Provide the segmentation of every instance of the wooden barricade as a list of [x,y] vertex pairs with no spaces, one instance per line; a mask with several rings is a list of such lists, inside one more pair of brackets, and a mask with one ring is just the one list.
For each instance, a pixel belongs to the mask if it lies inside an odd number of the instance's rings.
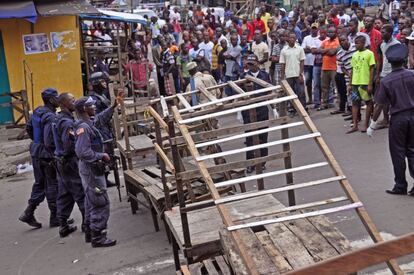
[[[356,195],[325,142],[286,80],[282,82],[282,86],[273,86],[261,80],[248,76],[244,80],[222,84],[208,89],[229,86],[237,94],[225,98],[203,102],[195,106],[184,105],[183,109],[172,106],[173,123],[168,123],[171,134],[170,139],[176,135],[170,128],[178,127],[180,134],[179,140],[185,140],[186,148],[198,165],[198,170],[207,186],[218,214],[224,227],[220,232],[220,239],[226,256],[235,274],[275,274],[299,269],[348,252],[350,248],[349,241],[323,216],[332,213],[355,210],[366,230],[375,242],[383,241],[378,231],[363,205]],[[319,148],[325,161],[317,161],[297,166],[292,166],[291,153],[291,145],[304,141],[314,141]],[[317,188],[337,182],[342,188],[345,195],[296,205],[295,190],[306,188],[318,193]],[[252,123],[215,129],[199,133],[191,131],[194,124],[203,123],[229,116],[235,116],[237,112],[243,112],[248,114]],[[255,166],[256,173],[244,177],[217,181],[212,177],[215,172],[242,166]],[[257,122],[255,110],[268,106],[278,109],[281,117]],[[207,161],[222,159],[228,160],[235,159],[237,154],[254,151],[254,158],[222,164],[213,168],[208,166]],[[242,194],[220,193],[218,189],[233,186],[244,183],[250,191]],[[274,188],[266,189],[265,180],[281,176],[285,177],[285,185]],[[300,122],[290,122],[286,116],[287,103],[299,114]],[[279,132],[281,138],[263,143],[259,142],[258,135]],[[221,145],[232,142],[240,146],[212,152],[205,149],[210,146]],[[289,206],[285,206],[275,199],[272,194],[288,192]],[[268,162],[283,158],[284,169],[274,169],[278,165],[268,165],[267,171],[263,171],[263,163]],[[295,172],[306,173],[310,180],[302,183],[295,183],[292,176]],[[395,260],[388,259],[387,265],[394,274],[403,274]],[[260,149],[279,147],[283,148],[281,152],[261,155]],[[247,82],[261,88],[247,92],[240,86]],[[305,134],[290,136],[288,131],[293,128],[298,128]],[[329,168],[331,176],[320,179],[320,170]],[[240,141],[246,138],[253,139],[253,146],[245,147]],[[259,210],[252,207],[268,200]],[[258,190],[251,190],[252,183],[256,184]],[[198,221],[187,220],[190,226]],[[185,249],[190,240],[184,240]],[[243,211],[237,208],[243,205]],[[194,91],[190,93],[199,93],[202,91]],[[177,145],[170,141],[172,147]],[[177,159],[179,154],[173,154]],[[180,203],[180,208],[186,208]],[[189,258],[190,264],[193,259]]]

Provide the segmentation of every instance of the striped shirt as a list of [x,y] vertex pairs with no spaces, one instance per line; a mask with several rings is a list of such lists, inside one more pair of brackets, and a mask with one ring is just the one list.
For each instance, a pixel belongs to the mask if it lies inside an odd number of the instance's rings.
[[220,51],[221,53],[222,48],[218,42],[217,44],[215,44],[212,50],[212,70],[214,70],[218,69],[218,58]]
[[[344,70],[348,73],[350,73],[352,69],[351,63],[352,57],[353,54],[357,51],[354,45],[351,45],[349,49],[347,50],[346,50],[342,48],[338,51],[337,56],[337,68],[338,68],[337,72],[342,74]],[[349,82],[349,78],[346,74],[345,77],[346,83],[348,86]]]

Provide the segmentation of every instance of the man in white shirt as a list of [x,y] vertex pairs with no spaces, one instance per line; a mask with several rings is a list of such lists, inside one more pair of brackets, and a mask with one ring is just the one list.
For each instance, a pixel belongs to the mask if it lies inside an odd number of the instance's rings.
[[315,47],[320,44],[320,42],[318,34],[318,24],[314,22],[311,26],[311,34],[305,37],[302,43],[302,49],[303,47],[305,53],[304,70],[308,100],[307,104],[311,104],[313,102],[312,97],[312,88],[313,72],[313,68],[315,57],[313,53],[311,51],[312,47]]
[[203,37],[204,41],[199,44],[199,48],[204,51],[205,55],[205,56],[210,63],[211,65],[212,63],[212,52],[214,45],[215,44],[211,41],[210,40],[209,34],[206,30],[203,34]]
[[343,8],[339,8],[339,15],[338,13],[339,23],[342,25],[347,26],[349,21],[351,20],[350,16],[347,14],[345,12]]
[[302,47],[296,43],[296,37],[295,33],[291,32],[288,39],[288,45],[282,49],[279,62],[282,66],[281,75],[282,73],[282,79],[286,79],[287,81],[298,97],[304,108],[306,108],[306,98],[304,92],[304,86],[303,88],[304,81],[303,77],[304,67],[305,53]]
[[252,44],[252,52],[258,57],[259,63],[259,68],[262,70],[266,70],[266,68],[265,63],[268,61],[269,57],[269,48],[267,44],[268,43],[263,42],[262,39],[263,38],[262,34],[260,30],[256,30],[254,33],[254,40]]
[[179,12],[177,7],[174,7],[173,11],[171,11],[169,16],[170,20],[170,22],[173,22],[174,20],[179,21],[181,21],[181,17],[180,12]]

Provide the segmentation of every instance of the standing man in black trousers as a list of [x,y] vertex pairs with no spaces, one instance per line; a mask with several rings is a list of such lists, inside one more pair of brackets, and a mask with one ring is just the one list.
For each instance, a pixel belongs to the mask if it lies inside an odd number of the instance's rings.
[[[414,94],[413,90],[414,84],[414,72],[403,68],[407,61],[408,53],[408,49],[406,45],[402,44],[397,44],[388,48],[385,54],[392,68],[391,72],[381,80],[379,91],[375,94],[375,100],[376,104],[370,125],[367,131],[367,135],[371,137],[377,125],[377,120],[384,105],[389,103],[391,116],[389,132],[389,143],[390,151],[394,172],[394,178],[395,184],[392,190],[386,190],[387,193],[397,195],[406,195],[408,186],[405,174],[406,168],[406,159],[408,159],[408,166],[411,177],[414,178]],[[408,195],[414,196],[414,188],[412,188]]]
[[[247,57],[247,64],[249,71],[244,75],[249,75],[267,82],[270,83],[270,79],[267,72],[259,69],[259,58],[254,54],[252,54]],[[269,119],[269,110],[267,106],[263,106],[255,108],[256,116],[256,121],[260,121],[264,121]],[[242,111],[242,115],[244,124],[255,122],[255,121],[251,121],[250,110],[245,110],[247,111]],[[259,140],[260,144],[267,143],[268,137],[268,133],[263,133],[258,135]],[[254,146],[254,137],[252,136],[246,138],[246,146]],[[254,158],[254,150],[246,151],[246,159],[250,159]],[[263,157],[268,155],[268,148],[261,148],[260,151],[260,156]],[[247,90],[255,90],[263,88],[255,83],[254,82],[252,87],[246,87]],[[247,169],[247,173],[252,173],[256,166],[248,166]],[[262,170],[265,170],[265,163],[262,163]]]

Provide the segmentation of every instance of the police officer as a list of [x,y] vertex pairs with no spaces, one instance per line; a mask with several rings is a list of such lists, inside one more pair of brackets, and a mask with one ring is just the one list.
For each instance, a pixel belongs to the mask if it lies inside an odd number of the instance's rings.
[[[96,114],[98,114],[109,108],[111,104],[108,88],[107,84],[108,78],[107,74],[102,72],[96,72],[91,75],[90,80],[92,86],[92,90],[88,94],[96,103]],[[98,128],[100,131],[105,142],[105,152],[109,154],[113,154],[113,144],[109,141],[113,140],[113,135],[112,130],[111,119],[110,117],[106,124],[101,124]],[[109,172],[105,172],[105,178],[107,183],[107,187],[113,187],[117,185],[108,179]]]
[[[377,127],[377,120],[385,104],[390,104],[390,112],[391,118],[389,132],[389,146],[394,172],[394,179],[395,183],[393,189],[386,190],[387,194],[406,195],[408,186],[405,174],[406,168],[406,157],[408,160],[408,165],[410,174],[414,179],[414,94],[412,90],[414,86],[414,72],[403,68],[407,61],[408,51],[407,45],[401,44],[397,44],[389,47],[385,54],[392,68],[391,72],[381,80],[379,90],[375,96],[375,100],[376,104],[370,125],[367,131],[367,135],[372,137],[374,129]],[[408,194],[414,197],[414,187]]]
[[54,159],[54,153],[55,149],[52,132],[52,125],[55,121],[56,115],[55,113],[58,106],[58,91],[52,88],[47,88],[41,94],[44,105],[35,109],[30,119],[26,125],[26,130],[32,141],[30,145],[30,152],[33,166],[35,181],[33,185],[31,194],[27,207],[24,212],[19,218],[19,220],[26,223],[35,228],[39,228],[43,225],[37,221],[34,216],[34,212],[37,207],[46,197],[50,213],[50,218],[49,222],[50,227],[55,227],[59,226],[59,222],[57,218],[57,209],[56,205],[57,191],[57,180]]
[[[244,75],[249,75],[267,82],[270,83],[270,79],[268,73],[263,70],[260,70],[258,57],[254,54],[250,54],[247,58],[246,62],[248,67],[248,71]],[[255,108],[256,117],[256,121],[260,121],[264,121],[269,119],[269,110],[267,106],[263,106]],[[242,115],[244,124],[255,122],[255,121],[251,121],[251,110],[245,110],[247,111],[242,111]],[[268,137],[268,133],[263,133],[258,135],[259,140],[260,144],[267,143]],[[263,88],[255,83],[251,84],[246,86],[246,90],[255,90]],[[263,157],[268,155],[268,148],[260,148],[260,156]],[[246,146],[253,146],[253,137],[246,137]],[[246,159],[250,159],[254,158],[254,151],[246,151]],[[247,173],[252,173],[256,166],[249,166],[247,169]],[[265,163],[262,163],[262,170],[266,169],[265,168]]]
[[[86,196],[85,211],[85,223],[88,224],[91,230],[92,243],[92,247],[108,247],[116,244],[116,240],[111,240],[106,237],[107,222],[109,218],[109,200],[105,178],[105,163],[109,162],[110,158],[108,154],[104,152],[102,136],[100,132],[95,126],[92,118],[95,114],[95,101],[90,97],[83,97],[75,102],[75,107],[79,120],[76,124],[76,140],[75,151],[79,161],[79,171]],[[99,122],[100,114],[95,119]]]
[[[90,230],[84,223],[85,208],[84,203],[84,193],[78,167],[78,161],[75,152],[75,131],[74,126],[75,120],[73,114],[75,107],[74,105],[75,99],[73,95],[69,93],[62,93],[58,99],[61,111],[57,116],[56,121],[54,125],[53,132],[55,144],[55,154],[57,162],[58,182],[57,213],[60,225],[59,234],[62,238],[67,236],[72,232],[76,231],[77,227],[68,224],[67,221],[76,202],[82,215],[82,231],[86,232]],[[90,242],[90,237],[85,240]],[[89,236],[87,232],[85,236]]]

